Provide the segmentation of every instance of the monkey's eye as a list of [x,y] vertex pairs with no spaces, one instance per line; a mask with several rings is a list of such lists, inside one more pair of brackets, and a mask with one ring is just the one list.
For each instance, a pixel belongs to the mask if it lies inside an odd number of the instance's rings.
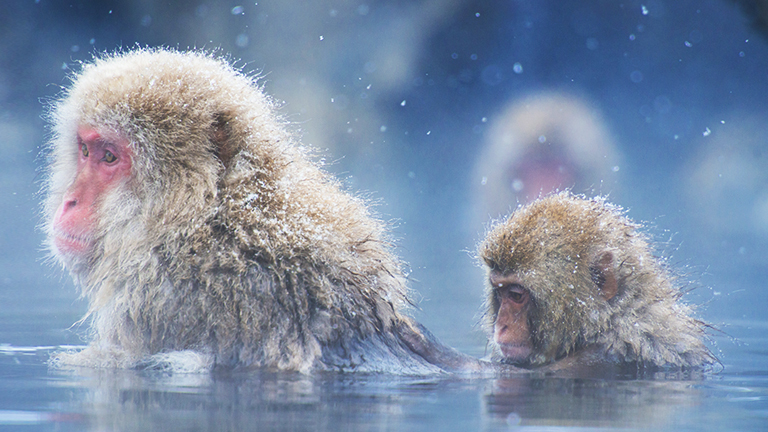
[[113,163],[117,158],[109,151],[105,151],[105,154],[103,160],[108,163]]
[[520,304],[524,303],[527,300],[528,294],[527,290],[521,286],[516,284],[508,285],[501,287],[496,291],[501,300],[509,300],[515,303]]
[[86,144],[82,143],[84,144],[81,144],[81,152],[84,157],[88,157],[89,155],[89,151]]

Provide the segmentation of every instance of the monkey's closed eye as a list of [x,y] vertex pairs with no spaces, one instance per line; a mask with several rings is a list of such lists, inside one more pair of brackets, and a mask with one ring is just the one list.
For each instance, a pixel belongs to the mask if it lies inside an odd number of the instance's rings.
[[108,163],[112,163],[116,161],[117,160],[116,156],[109,151],[105,151],[105,154],[103,160]]

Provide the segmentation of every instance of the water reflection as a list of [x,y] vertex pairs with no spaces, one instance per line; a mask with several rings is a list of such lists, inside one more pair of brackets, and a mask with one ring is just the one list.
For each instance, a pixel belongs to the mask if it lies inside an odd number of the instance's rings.
[[484,409],[495,421],[510,424],[575,426],[586,427],[662,427],[668,423],[674,414],[698,405],[702,396],[692,381],[659,380],[623,381],[547,378],[539,379],[511,378],[495,380],[483,396]]
[[339,427],[354,430],[401,428],[412,422],[413,408],[433,399],[435,389],[450,383],[431,379],[382,376],[327,374],[309,376],[293,373],[260,372],[244,374],[221,373],[210,375],[171,375],[131,371],[81,370],[68,371],[59,375],[63,380],[57,384],[70,389],[70,408],[82,413],[83,424],[94,430],[327,430]]
[[[5,344],[0,349],[0,430],[14,425],[22,430],[162,431],[189,430],[209,431],[251,430],[482,430],[592,428],[659,430],[762,430],[768,423],[768,373],[765,369],[766,350],[755,368],[738,368],[701,376],[663,374],[637,379],[569,378],[526,376],[488,378],[426,377],[327,373],[310,376],[292,373],[255,372],[249,373],[179,374],[126,370],[101,370],[91,369],[49,370],[46,363],[52,350],[15,347]],[[739,351],[733,360],[741,363],[741,356],[755,358],[754,351]],[[760,347],[766,346],[762,337]]]

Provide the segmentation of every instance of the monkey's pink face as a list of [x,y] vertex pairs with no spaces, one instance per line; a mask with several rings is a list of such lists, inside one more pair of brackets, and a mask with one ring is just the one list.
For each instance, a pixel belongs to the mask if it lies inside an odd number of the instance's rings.
[[103,199],[120,181],[131,175],[131,152],[126,140],[112,137],[108,138],[92,128],[81,126],[78,130],[74,151],[78,153],[75,180],[65,193],[54,217],[53,226],[55,248],[59,254],[79,256],[89,252],[93,246],[95,225],[98,220],[98,205]]
[[[515,190],[520,193],[522,197],[526,197],[531,200],[540,195],[546,195],[554,191],[569,187],[578,181],[579,170],[571,159],[557,155],[544,154],[528,154],[510,174],[510,183]],[[518,179],[522,181],[518,186],[513,179]]]

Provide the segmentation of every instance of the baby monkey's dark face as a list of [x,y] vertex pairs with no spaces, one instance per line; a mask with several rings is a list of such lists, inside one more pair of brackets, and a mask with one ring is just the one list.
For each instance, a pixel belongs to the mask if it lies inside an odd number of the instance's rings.
[[493,337],[505,361],[512,363],[525,363],[531,353],[533,346],[528,320],[528,316],[531,305],[531,297],[529,292],[524,286],[520,278],[513,274],[504,274],[496,270],[490,272],[489,281],[494,292],[494,303],[495,319],[493,329]]

